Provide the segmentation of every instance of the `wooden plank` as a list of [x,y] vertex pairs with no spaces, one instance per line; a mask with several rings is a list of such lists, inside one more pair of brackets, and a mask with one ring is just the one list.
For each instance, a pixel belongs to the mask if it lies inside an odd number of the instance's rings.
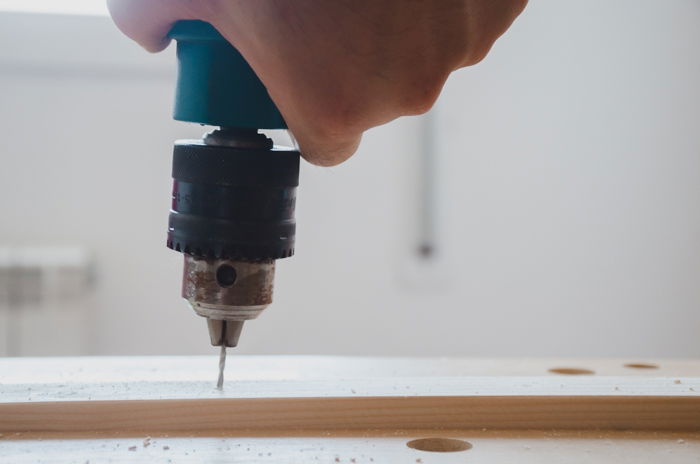
[[[605,361],[548,360],[544,361],[444,360],[419,359],[407,360],[345,358],[238,358],[231,368],[225,392],[214,390],[215,364],[214,357],[184,358],[124,358],[0,360],[0,432],[50,431],[63,432],[90,431],[141,431],[145,432],[227,430],[232,433],[277,429],[297,430],[430,429],[469,429],[473,428],[546,429],[700,430],[700,376],[648,376],[649,370],[696,374],[700,371],[700,361],[652,361],[660,368],[625,368],[623,360]],[[544,366],[585,368],[597,372],[614,372],[619,376],[548,374]],[[541,375],[507,376],[504,364],[519,374],[529,369]],[[471,375],[495,371],[498,375]],[[264,380],[238,380],[252,377]]]
[[131,431],[156,432],[225,429],[232,431],[267,430],[274,428],[340,430],[438,428],[568,429],[671,430],[700,430],[700,400],[696,397],[670,397],[648,396],[631,397],[523,396],[478,396],[438,397],[418,396],[413,397],[299,398],[126,401],[85,401],[30,403],[12,403],[0,405],[0,431]]

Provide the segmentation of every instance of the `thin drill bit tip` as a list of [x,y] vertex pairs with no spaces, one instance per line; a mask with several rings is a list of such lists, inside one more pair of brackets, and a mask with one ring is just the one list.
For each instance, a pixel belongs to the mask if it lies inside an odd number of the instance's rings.
[[217,384],[217,390],[223,390],[224,377],[224,373],[226,358],[227,351],[226,349],[226,345],[222,343],[220,352],[219,367],[219,374]]

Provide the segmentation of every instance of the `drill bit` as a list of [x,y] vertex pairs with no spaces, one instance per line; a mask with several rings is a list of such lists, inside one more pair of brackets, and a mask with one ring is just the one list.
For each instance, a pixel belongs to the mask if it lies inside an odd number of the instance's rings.
[[214,346],[220,346],[219,373],[217,387],[219,390],[223,389],[224,373],[227,351],[227,347],[236,347],[245,321],[211,319],[207,319],[208,326],[211,343]]
[[224,371],[226,359],[227,350],[225,344],[222,344],[220,349],[219,368],[219,372],[217,384],[217,390],[223,390],[224,376]]
[[217,390],[223,390],[224,376],[224,372],[227,352],[226,341],[227,324],[224,320],[222,324],[221,337],[221,344],[219,362],[219,373],[217,383]]

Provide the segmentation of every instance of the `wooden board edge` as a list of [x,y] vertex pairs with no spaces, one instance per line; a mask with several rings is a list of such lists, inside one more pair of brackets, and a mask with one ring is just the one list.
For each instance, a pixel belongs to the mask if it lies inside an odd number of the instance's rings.
[[139,431],[148,432],[226,430],[232,433],[269,429],[310,430],[473,429],[486,428],[490,429],[633,430],[700,430],[700,396],[444,396],[438,397],[422,396],[418,397],[367,397],[220,399],[36,402],[0,404],[0,432],[22,432]]

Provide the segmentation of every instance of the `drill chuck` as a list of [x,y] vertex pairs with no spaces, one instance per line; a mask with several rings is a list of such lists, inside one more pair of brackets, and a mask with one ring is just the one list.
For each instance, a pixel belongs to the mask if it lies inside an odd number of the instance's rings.
[[[291,256],[294,252],[295,228],[294,210],[299,173],[299,151],[272,147],[269,139],[254,131],[235,129],[220,129],[209,134],[202,140],[176,142],[173,154],[173,190],[167,242],[168,247],[185,254],[182,289],[182,294],[197,314],[208,319],[212,345],[235,346],[243,321],[256,318],[272,301],[275,260]],[[228,321],[229,330],[222,330],[223,321]]]
[[256,262],[203,259],[185,255],[182,288],[182,296],[197,314],[207,319],[211,342],[215,346],[236,347],[238,342],[244,321],[256,318],[272,301],[275,261],[271,260]]
[[169,221],[168,247],[198,257],[225,259],[241,259],[252,261],[284,258],[292,255],[294,251],[295,225],[294,211],[299,172],[299,152],[291,149],[241,148],[208,145],[201,141],[181,141],[176,143],[173,154],[173,183],[172,206]]
[[178,21],[168,35],[177,40],[178,74],[174,119],[222,127],[204,136],[203,140],[176,141],[173,153],[173,190],[167,242],[168,247],[185,254],[182,294],[198,315],[207,319],[212,345],[236,346],[244,320],[255,319],[272,300],[275,260],[291,256],[294,252],[295,226],[294,211],[299,172],[299,151],[273,146],[271,140],[259,133],[257,129],[285,129],[286,124],[261,81],[239,52],[211,25],[201,21]]

